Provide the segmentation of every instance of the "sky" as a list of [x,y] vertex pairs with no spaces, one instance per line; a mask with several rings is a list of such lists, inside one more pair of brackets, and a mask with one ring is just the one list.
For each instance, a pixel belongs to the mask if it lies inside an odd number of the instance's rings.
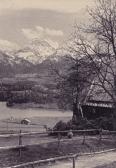
[[35,39],[48,41],[54,48],[56,48],[66,40],[72,31],[75,20],[78,24],[86,19],[86,7],[89,6],[93,6],[94,2],[94,0],[0,0],[0,46],[8,48],[14,48],[16,49],[24,46],[30,42],[31,41]]

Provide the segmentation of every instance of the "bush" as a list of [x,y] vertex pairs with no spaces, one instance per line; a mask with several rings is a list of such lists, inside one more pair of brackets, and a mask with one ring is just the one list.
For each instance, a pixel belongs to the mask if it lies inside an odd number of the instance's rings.
[[[101,128],[105,130],[113,130],[112,118],[104,117],[100,117],[94,120],[89,121],[85,118],[80,119],[75,123],[71,120],[70,120],[67,122],[63,122],[62,120],[57,123],[56,124],[53,128],[53,131],[59,131],[74,130],[83,130],[92,129],[98,129],[98,131],[96,130],[94,132],[92,131],[93,132],[88,132],[88,134],[93,135],[97,134],[99,133],[99,129]],[[67,135],[67,133],[62,133],[62,135]],[[57,133],[53,134],[55,135],[59,134]]]
[[99,124],[102,129],[107,130],[113,130],[113,126],[112,117],[108,118],[109,117],[100,117],[99,120]]
[[55,123],[57,124],[53,127],[53,131],[63,131],[67,130],[67,123],[62,121],[61,119],[58,123]]
[[60,121],[57,123],[56,124],[53,128],[53,131],[58,131],[73,130],[78,130],[91,129],[95,129],[94,125],[86,119],[85,118],[80,120],[75,124],[74,124],[72,120],[70,120],[67,122]]

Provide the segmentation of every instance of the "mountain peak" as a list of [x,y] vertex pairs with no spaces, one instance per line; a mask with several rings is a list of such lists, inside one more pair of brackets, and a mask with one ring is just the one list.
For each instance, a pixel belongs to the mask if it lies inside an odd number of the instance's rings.
[[41,41],[37,39],[36,39],[32,41],[26,46],[24,48],[19,50],[15,53],[16,57],[22,58],[28,60],[30,62],[35,64],[40,63],[52,55],[55,51],[55,50],[48,42],[43,40]]

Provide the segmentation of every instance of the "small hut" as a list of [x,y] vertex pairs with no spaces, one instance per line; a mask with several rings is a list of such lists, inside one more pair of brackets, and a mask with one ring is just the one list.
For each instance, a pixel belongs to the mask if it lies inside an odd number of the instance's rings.
[[22,119],[21,122],[21,124],[28,125],[32,122],[30,120],[25,118],[26,119]]

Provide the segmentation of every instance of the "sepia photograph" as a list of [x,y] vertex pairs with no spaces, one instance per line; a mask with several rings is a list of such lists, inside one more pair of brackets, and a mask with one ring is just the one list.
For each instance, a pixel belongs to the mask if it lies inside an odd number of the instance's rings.
[[0,0],[0,168],[116,168],[116,0]]

